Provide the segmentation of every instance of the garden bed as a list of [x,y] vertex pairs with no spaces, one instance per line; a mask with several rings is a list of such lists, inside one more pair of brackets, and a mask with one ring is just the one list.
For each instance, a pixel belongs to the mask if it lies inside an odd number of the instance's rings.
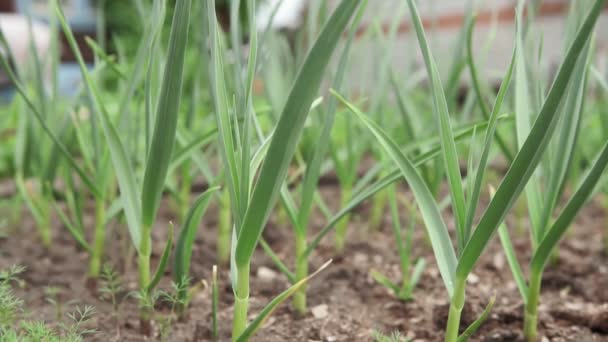
[[[414,238],[413,257],[424,257],[428,263],[412,301],[402,303],[370,276],[371,268],[398,279],[399,261],[387,213],[383,230],[367,233],[368,203],[358,209],[352,220],[344,254],[336,257],[330,235],[311,257],[311,269],[315,269],[333,257],[333,264],[313,280],[309,288],[309,313],[300,318],[287,303],[281,306],[254,337],[252,341],[371,341],[374,329],[388,334],[397,331],[414,340],[427,341],[441,341],[447,318],[448,301],[422,226],[418,224]],[[96,312],[88,326],[97,330],[87,341],[133,341],[160,340],[160,324],[155,322],[154,337],[145,339],[139,332],[137,300],[126,294],[137,289],[136,257],[128,255],[129,238],[121,226],[114,225],[107,242],[107,259],[121,275],[123,288],[118,311],[118,325],[110,301],[102,300],[86,286],[87,253],[79,250],[66,229],[55,226],[55,242],[49,251],[42,249],[30,218],[25,216],[21,226],[7,238],[0,240],[0,270],[19,263],[28,269],[21,275],[25,286],[17,290],[17,295],[25,300],[28,319],[57,323],[58,308],[67,313],[77,306],[92,305]],[[581,214],[560,247],[559,254],[544,274],[538,333],[550,341],[608,341],[608,292],[603,284],[608,284],[608,259],[599,236],[603,236],[607,215],[598,203],[592,202]],[[496,290],[497,301],[490,317],[472,341],[522,341],[523,304],[498,239],[494,238],[470,277],[462,327],[466,326],[479,315]],[[167,341],[210,341],[211,315],[211,290],[205,287],[194,296],[185,320],[172,322],[165,335]],[[274,266],[273,262],[259,248],[253,259],[252,271],[251,315],[255,314],[276,295],[288,287],[288,281]],[[191,274],[194,280],[210,282],[212,266],[216,263],[215,243],[216,207],[212,204],[199,232],[194,248]],[[278,223],[273,219],[265,231],[265,239],[288,265],[293,263],[293,233],[289,227]],[[229,340],[232,314],[232,295],[227,266],[220,265],[220,293],[219,316],[221,341]],[[526,222],[519,222],[512,213],[507,219],[520,260],[529,260],[528,231],[516,228]],[[169,221],[174,218],[164,202],[154,234],[153,259],[156,263],[162,250]],[[322,189],[323,196],[336,208],[339,188],[326,184]],[[157,308],[158,317],[166,317],[170,309],[160,301]],[[170,273],[161,281],[161,289],[170,290]],[[318,214],[310,230],[319,229],[324,223]],[[48,295],[49,286],[59,291],[56,298]],[[48,298],[55,298],[64,309],[48,302]]]

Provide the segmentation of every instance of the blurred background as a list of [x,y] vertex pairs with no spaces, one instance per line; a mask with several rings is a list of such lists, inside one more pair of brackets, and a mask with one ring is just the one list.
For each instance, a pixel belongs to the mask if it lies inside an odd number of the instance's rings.
[[[497,78],[504,72],[512,49],[516,0],[425,0],[418,4],[436,56],[452,55],[458,44],[459,33],[469,9],[474,8],[477,16],[474,37],[474,47],[479,66],[486,75]],[[369,32],[384,31],[385,35],[395,34],[391,50],[392,68],[407,69],[414,64],[416,70],[422,63],[421,56],[410,30],[409,18],[405,10],[405,0],[379,0],[371,2],[366,11],[358,39],[360,44],[355,44],[351,60],[361,65],[360,72],[352,76],[351,84],[360,84],[375,77],[377,60],[387,54],[382,42]],[[134,53],[142,31],[138,11],[142,10],[141,3],[148,0],[131,1],[119,0],[62,0],[64,10],[76,35],[86,59],[91,62],[94,56],[88,45],[84,43],[84,37],[89,36],[104,44],[112,51],[118,42],[127,56]],[[31,36],[42,58],[50,46],[49,9],[47,0],[0,0],[0,25],[17,59],[17,63],[25,61]],[[537,12],[535,16],[539,49],[542,44],[541,64],[551,74],[563,52],[563,46],[566,15],[570,4],[569,0],[532,1]],[[288,34],[308,29],[307,13],[319,9],[321,0],[263,0],[257,5],[258,25],[260,32],[269,25]],[[60,84],[63,92],[69,94],[79,76],[73,61],[73,57],[61,36],[62,47],[61,52]],[[600,56],[605,56],[608,48],[608,10],[597,25],[597,50]],[[230,24],[226,5],[218,0],[218,12],[227,30]],[[453,65],[451,58],[438,58],[439,70],[445,75]],[[5,77],[0,76],[3,91],[10,87]],[[28,32],[28,15],[32,18],[32,36]],[[339,1],[329,0],[330,6],[336,6]]]

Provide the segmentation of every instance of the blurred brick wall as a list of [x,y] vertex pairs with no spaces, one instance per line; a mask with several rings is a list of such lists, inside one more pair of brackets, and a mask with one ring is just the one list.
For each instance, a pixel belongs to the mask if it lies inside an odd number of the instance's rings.
[[[405,69],[409,63],[414,63],[418,66],[423,66],[423,61],[414,34],[411,29],[410,16],[405,0],[376,0],[368,2],[366,13],[359,30],[360,44],[354,45],[353,60],[360,65],[358,80],[365,80],[374,76],[374,67],[383,57],[384,50],[379,42],[366,38],[363,32],[373,24],[380,25],[384,32],[388,32],[393,22],[399,18],[398,34],[392,51],[392,66],[397,71]],[[517,0],[478,0],[476,5],[477,21],[473,37],[473,43],[477,62],[484,75],[496,79],[500,78],[507,66],[512,52],[515,34],[514,14]],[[425,0],[418,1],[419,11],[423,20],[432,49],[440,69],[444,76],[451,65],[453,53],[459,31],[465,17],[467,0]],[[570,0],[544,0],[541,5],[534,34],[537,38],[543,37],[543,66],[550,72],[557,66],[563,54],[564,48],[565,21]],[[596,38],[599,53],[604,55],[608,54],[608,6],[598,22]],[[339,0],[330,0],[334,7],[338,4]],[[493,35],[492,41],[488,46],[488,37]]]
[[15,5],[14,0],[0,0],[0,12],[13,12],[15,9]]

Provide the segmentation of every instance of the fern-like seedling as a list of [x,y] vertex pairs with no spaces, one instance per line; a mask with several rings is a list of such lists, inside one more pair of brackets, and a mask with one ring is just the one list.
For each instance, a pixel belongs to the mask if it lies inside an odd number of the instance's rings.
[[400,332],[396,331],[390,334],[391,335],[386,335],[381,332],[374,330],[372,333],[372,338],[377,342],[409,342],[412,340],[411,339],[407,337],[402,335]]
[[11,284],[15,282],[20,282],[18,275],[24,272],[26,268],[16,265],[8,269],[0,271],[0,337],[4,336],[6,332],[15,322],[19,314],[23,309],[23,301],[15,296]]

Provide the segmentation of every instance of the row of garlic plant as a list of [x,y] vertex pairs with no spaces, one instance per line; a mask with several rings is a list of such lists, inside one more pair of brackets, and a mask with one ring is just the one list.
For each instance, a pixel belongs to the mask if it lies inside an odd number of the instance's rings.
[[[336,99],[332,97],[321,103],[311,111],[322,115],[316,124],[310,124],[309,130],[305,132],[304,141],[300,146],[300,156],[296,155],[296,174],[301,170],[302,180],[294,183],[292,192],[285,187],[281,194],[281,201],[289,223],[295,229],[295,269],[293,273],[278,257],[262,239],[262,245],[275,263],[278,269],[282,271],[292,284],[307,276],[308,268],[308,260],[312,251],[329,231],[335,230],[336,251],[340,252],[344,247],[346,230],[349,212],[359,204],[376,194],[376,202],[384,203],[383,198],[377,196],[386,186],[390,188],[396,177],[379,187],[368,183],[382,173],[382,167],[376,167],[369,171],[362,181],[355,183],[358,173],[358,164],[368,149],[367,139],[351,139],[356,136],[361,136],[361,128],[356,125],[351,116],[339,114]],[[328,149],[341,190],[341,207],[346,208],[335,215],[328,213],[321,198],[316,193],[318,180],[323,168],[323,156]],[[348,56],[357,25],[353,25],[351,30],[347,36],[344,49],[338,63],[332,86],[336,88],[341,87],[347,66]],[[279,75],[290,74],[290,71],[264,70],[266,61],[261,61],[263,74],[272,75],[272,80],[279,80],[265,85],[271,103],[282,92],[288,77],[279,78]],[[308,244],[309,233],[307,228],[314,205],[318,205],[328,218],[329,224]],[[303,286],[294,296],[294,306],[300,314],[306,312],[306,290]],[[343,134],[346,139],[339,142],[331,139],[332,128]],[[383,99],[383,91],[378,91],[374,97],[375,107],[379,108]],[[393,21],[390,37],[394,40],[400,17]],[[404,245],[402,264],[405,270],[410,265]],[[423,264],[418,264],[413,275],[414,280],[421,274]],[[277,68],[276,57],[272,55],[268,58],[276,63],[268,63],[270,68]],[[388,71],[389,59],[385,58],[381,70]],[[428,163],[436,153],[429,153],[422,159]],[[404,278],[409,279],[409,271],[406,270]],[[301,197],[298,202],[293,195]],[[423,143],[423,147],[433,144]],[[403,120],[409,119],[406,113]],[[356,18],[355,23],[359,22],[360,18]],[[408,286],[410,294],[412,287]],[[334,129],[334,120],[337,125]],[[387,284],[386,279],[382,282]]]
[[[56,210],[74,237],[91,256],[90,276],[94,279],[98,277],[103,253],[108,210],[114,214],[120,211],[124,213],[134,248],[138,255],[142,327],[144,333],[149,333],[149,296],[164,272],[172,248],[172,230],[170,229],[165,249],[156,271],[152,277],[150,263],[152,225],[155,219],[168,170],[178,166],[180,158],[172,159],[181,90],[185,48],[189,25],[190,1],[178,1],[175,9],[161,90],[158,94],[152,90],[153,76],[145,79],[146,116],[145,149],[143,176],[137,172],[134,163],[140,161],[139,141],[128,135],[122,136],[117,132],[127,130],[128,116],[135,92],[139,89],[146,65],[152,65],[147,58],[146,52],[154,48],[165,13],[165,3],[157,0],[151,9],[153,14],[147,22],[148,30],[138,51],[133,72],[127,76],[108,59],[96,67],[102,69],[108,66],[126,80],[126,89],[117,110],[117,115],[111,114],[101,91],[98,69],[88,70],[73,34],[58,3],[51,3],[58,21],[79,64],[84,81],[85,93],[89,102],[84,107],[89,110],[90,116],[86,121],[91,125],[83,126],[78,115],[67,117],[73,125],[75,139],[82,162],[77,161],[65,144],[63,137],[56,133],[42,114],[43,102],[35,103],[20,79],[24,75],[14,73],[4,55],[1,62],[28,108],[58,151],[51,155],[56,162],[60,153],[70,166],[65,172],[67,206],[72,215],[65,214],[61,209]],[[94,240],[92,245],[85,240],[84,226],[82,218],[83,200],[75,197],[83,191],[72,182],[73,175],[77,173],[85,188],[95,198],[95,217]],[[186,275],[192,241],[188,229],[183,229],[176,249],[176,266],[183,266],[181,272]],[[111,195],[115,190],[114,182],[118,184],[121,199],[114,202]],[[149,122],[156,122],[153,132]],[[176,273],[180,274],[180,268],[176,267]],[[49,204],[53,203],[53,199],[47,199]],[[30,205],[30,210],[35,213],[35,209]],[[3,38],[4,47],[9,50]]]
[[[257,35],[254,12],[255,4],[252,0],[247,3],[250,41],[250,47],[245,71],[237,80],[234,93],[236,100],[232,107],[226,82],[224,42],[218,28],[214,1],[209,1],[208,6],[211,59],[212,72],[210,73],[222,161],[226,174],[226,186],[229,192],[234,227],[232,232],[231,279],[234,294],[233,339],[248,336],[256,322],[247,325],[249,298],[249,278],[251,259],[271,212],[279,197],[283,197],[283,203],[288,195],[284,183],[288,169],[303,131],[306,120],[319,89],[326,67],[335,48],[352,16],[360,5],[360,1],[342,1],[325,25],[307,55],[292,85],[280,115],[268,138],[258,131],[258,125],[252,102],[252,91],[257,62]],[[323,150],[317,153],[317,166],[307,178],[312,180],[302,194],[309,206],[295,223],[307,223],[319,173]],[[291,288],[294,292],[304,285],[308,276],[307,259],[300,259],[297,263],[295,284]],[[306,226],[295,224],[296,242],[305,245],[295,248],[302,252],[306,250]],[[300,293],[296,305],[302,310],[305,305],[304,298]],[[252,152],[251,145],[257,139],[259,143],[258,151]],[[239,44],[234,37],[232,47]],[[289,208],[290,216],[296,217],[293,211]],[[237,69],[234,73],[241,74],[241,70]]]
[[[153,122],[164,119],[170,122],[177,121],[178,105],[174,103],[166,104],[175,110],[162,110],[156,99],[161,98],[170,90],[178,90],[180,81],[174,80],[173,86],[166,85],[167,89],[160,93],[154,89],[162,89],[158,85],[165,82],[158,71],[163,69],[159,58],[147,59],[145,51],[151,48],[160,51],[158,40],[158,30],[147,31],[136,57],[133,75],[127,76],[125,72],[107,56],[103,56],[102,48],[98,55],[102,62],[93,72],[86,71],[82,59],[80,61],[86,81],[86,89],[93,104],[91,111],[95,123],[102,126],[96,128],[93,124],[85,130],[78,116],[70,118],[75,128],[76,145],[84,159],[84,168],[74,160],[64,142],[57,136],[56,129],[44,125],[49,123],[40,119],[41,126],[55,143],[53,147],[67,159],[69,167],[64,172],[68,187],[66,199],[72,219],[58,211],[72,234],[85,249],[91,251],[91,276],[94,276],[94,264],[99,264],[99,256],[103,251],[103,245],[97,242],[104,240],[105,223],[123,207],[128,225],[132,234],[135,247],[139,254],[140,272],[140,283],[144,297],[150,292],[162,274],[171,250],[171,234],[155,276],[151,280],[149,262],[149,245],[144,241],[144,237],[149,235],[161,192],[166,188],[179,197],[182,226],[181,233],[177,243],[174,261],[174,282],[182,282],[188,273],[189,255],[198,224],[210,199],[210,191],[196,200],[188,212],[184,210],[189,193],[191,169],[184,161],[193,162],[211,183],[213,174],[208,170],[201,156],[191,152],[217,136],[220,136],[220,149],[224,163],[230,166],[225,168],[226,173],[222,176],[226,184],[222,198],[223,220],[220,246],[226,251],[230,251],[226,232],[233,235],[234,248],[232,252],[233,268],[232,277],[236,300],[233,338],[246,337],[259,327],[259,322],[246,328],[248,285],[248,265],[254,248],[272,207],[272,201],[262,201],[266,207],[260,212],[258,207],[250,209],[259,183],[262,179],[262,172],[257,180],[253,176],[261,165],[266,165],[269,152],[276,133],[276,129],[269,132],[269,138],[265,137],[258,124],[253,101],[252,84],[257,68],[257,37],[253,13],[254,5],[247,1],[251,38],[251,46],[247,63],[243,63],[237,58],[233,71],[225,65],[222,37],[215,23],[213,4],[199,5],[197,13],[203,13],[202,17],[210,16],[202,23],[202,42],[199,50],[204,56],[207,40],[212,48],[212,69],[209,74],[215,89],[212,96],[215,104],[214,115],[218,123],[219,129],[195,138],[197,132],[189,132],[176,126],[174,129],[156,131],[153,127]],[[344,241],[345,217],[360,203],[387,188],[393,219],[395,235],[399,241],[399,228],[395,213],[396,200],[392,184],[400,178],[400,170],[394,170],[386,160],[386,156],[393,158],[396,151],[384,151],[385,147],[380,148],[363,145],[354,150],[344,147],[344,141],[339,142],[333,141],[329,144],[330,158],[333,162],[343,189],[349,189],[343,197],[342,210],[334,215],[329,214],[328,224],[309,242],[307,228],[313,204],[324,206],[316,191],[316,186],[322,169],[327,169],[324,159],[335,115],[338,109],[335,97],[331,97],[321,103],[317,102],[313,104],[317,91],[314,87],[304,89],[308,95],[309,104],[305,106],[292,98],[304,90],[294,87],[289,96],[285,94],[277,96],[280,100],[273,107],[284,108],[283,113],[288,113],[288,105],[297,106],[300,110],[300,115],[306,117],[311,106],[323,115],[318,124],[322,132],[310,147],[311,153],[297,161],[303,169],[303,181],[299,183],[300,199],[296,207],[293,196],[283,182],[286,168],[291,162],[290,154],[295,154],[295,147],[290,146],[294,151],[282,151],[283,158],[276,161],[284,169],[276,168],[275,172],[284,173],[281,178],[269,171],[264,188],[258,191],[265,199],[270,198],[276,200],[279,196],[295,232],[296,258],[295,273],[291,271],[275,257],[277,264],[286,274],[294,286],[284,296],[294,294],[294,305],[299,312],[306,312],[305,284],[308,274],[308,258],[324,237],[333,230],[338,229],[338,250]],[[441,182],[441,174],[447,173],[450,186],[452,201],[455,205],[458,220],[457,241],[458,250],[465,250],[473,239],[471,235],[473,219],[481,189],[483,170],[488,158],[489,146],[498,124],[504,117],[499,116],[501,101],[507,88],[501,93],[493,111],[483,107],[483,100],[478,101],[488,123],[484,122],[463,128],[452,129],[445,114],[454,108],[455,84],[463,70],[459,63],[455,63],[443,99],[441,86],[429,50],[423,45],[429,76],[432,81],[434,96],[432,100],[439,121],[442,125],[438,131],[442,133],[440,141],[429,141],[407,145],[405,150],[412,159],[412,166],[420,167],[423,176],[422,183],[430,187],[430,196],[426,200],[436,198],[438,186]],[[487,136],[482,156],[475,177],[471,176],[467,182],[459,187],[461,177],[457,172],[457,160],[452,141],[468,141],[470,137],[485,132]],[[445,248],[442,252],[437,252],[443,260],[442,273],[450,296],[455,290],[458,296],[452,297],[453,305],[448,326],[448,339],[457,335],[459,309],[463,300],[464,285],[447,275],[457,260],[464,263],[463,259],[451,259],[445,236],[441,233],[435,237],[434,249]],[[100,80],[97,69],[108,68],[125,80],[125,94],[117,111],[118,123],[108,120],[105,108],[96,85]],[[96,225],[93,246],[84,239],[84,226],[82,222],[82,208],[83,198],[78,199],[78,187],[71,180],[74,172],[79,173],[82,180],[96,199]],[[127,137],[130,142],[121,141],[112,130],[117,131],[127,130],[137,132],[137,127],[124,114],[133,111],[132,104],[134,93],[141,90],[138,85],[146,72],[150,75],[145,80],[143,90],[145,100],[144,139],[140,139],[142,134]],[[399,244],[404,279],[401,289],[377,274],[376,278],[393,289],[398,297],[409,298],[421,269],[421,264],[416,266],[410,280],[407,241],[405,245]],[[411,129],[412,123],[411,113],[420,109],[412,106],[411,99],[403,94],[408,92],[411,86],[404,87],[392,76],[389,83],[397,96],[399,110],[402,115],[404,127],[409,127],[409,137],[404,141],[412,141],[417,130]],[[357,183],[353,185],[359,161],[368,148],[372,148],[378,159],[378,164]],[[333,81],[333,88],[340,89],[342,75],[345,71],[348,52],[357,25],[353,24]],[[188,25],[182,16],[190,5],[180,1],[176,11],[175,31],[171,41],[176,40],[181,32],[183,38]],[[148,24],[149,28],[160,27],[165,11],[162,1],[155,1],[153,15]],[[369,110],[374,119],[381,119],[376,113],[385,109],[380,104],[384,102],[381,96],[373,95]],[[360,134],[357,127],[348,115],[339,115],[337,119],[346,121],[347,132],[353,136]],[[28,105],[35,118],[43,117],[40,113],[46,102],[29,101]],[[514,199],[518,194],[519,189],[513,193],[502,196],[502,209],[499,204],[494,205],[506,213],[510,203],[504,199]],[[155,156],[162,164],[150,164],[151,153],[155,140],[157,148],[162,144],[161,154]],[[283,86],[279,87],[268,82],[267,87],[286,89],[284,85],[293,82],[297,85],[308,80],[296,79],[283,80]],[[182,148],[172,160],[169,145],[158,141],[176,143]],[[168,174],[174,174],[179,167],[182,172],[178,182],[164,181]],[[143,213],[144,189],[146,189],[146,222],[136,219]],[[504,145],[497,136],[497,141],[507,160],[513,159]],[[170,64],[179,69],[180,51],[176,55],[169,53],[166,60],[177,61],[179,65]],[[230,36],[233,47],[240,46],[239,33],[234,33]],[[446,170],[429,165],[438,155],[442,155],[442,160],[433,165],[447,165]],[[111,197],[112,190],[115,186],[117,181],[121,196],[120,200]],[[272,121],[278,129],[283,116],[280,110]],[[237,17],[240,1],[233,1],[232,6],[232,16]],[[235,226],[233,233],[224,214],[231,214]],[[308,61],[301,67],[318,68],[322,65]],[[185,49],[185,40],[170,46],[180,50]],[[469,186],[468,203],[464,203],[464,186]],[[69,30],[59,11],[59,18],[70,39]],[[472,17],[462,31],[471,33]],[[251,211],[249,220],[254,220],[255,225],[245,224],[246,214]],[[518,136],[522,137],[522,152],[527,135],[518,131]],[[470,57],[468,66],[474,76],[475,67]],[[334,27],[333,38],[337,39],[343,28],[339,30]],[[143,157],[137,146],[141,145],[141,140],[145,140]],[[381,72],[387,72],[388,58],[381,66]],[[165,172],[160,168],[154,168],[147,166],[167,164]],[[518,48],[516,55],[516,62],[520,63],[521,52],[522,48]],[[348,17],[341,17],[341,24],[344,28],[348,23]],[[421,25],[416,26],[422,44],[423,40]],[[241,241],[239,229],[248,229],[246,234]],[[145,324],[149,312],[144,308],[142,317]],[[386,45],[391,45],[394,35],[389,33]],[[471,267],[469,262],[469,270],[461,271],[460,278],[465,278]],[[230,82],[223,72],[233,75],[235,80]],[[301,71],[298,77],[311,76],[309,72]],[[176,95],[170,99],[164,98],[167,103],[182,97]],[[482,98],[480,86],[476,86],[477,97]],[[116,175],[109,175],[110,164],[116,171]],[[493,222],[486,223],[486,230],[492,230]],[[292,102],[282,103],[281,98],[291,98]],[[385,88],[389,82],[385,79],[379,84]],[[165,116],[154,114],[155,105],[159,113],[163,111]],[[383,200],[380,195],[378,204],[373,207],[381,207]],[[427,202],[425,207],[418,204],[422,211],[429,210]],[[78,51],[72,38],[70,42],[74,51]],[[320,79],[322,72],[317,69],[316,80]],[[194,88],[192,94],[199,94],[201,88]],[[272,255],[272,251],[261,241],[267,252]],[[101,136],[108,140],[107,144],[100,142]],[[357,6],[353,4],[349,11],[355,12]],[[250,145],[259,147],[254,154]],[[430,219],[439,220],[433,214],[431,209]],[[276,302],[269,306],[268,314],[277,303]],[[328,25],[339,25],[330,19]],[[237,102],[227,101],[233,95]],[[297,135],[291,136],[294,140],[294,146],[297,142]],[[486,240],[490,238],[483,236],[476,241]],[[193,106],[199,103],[193,98]],[[105,181],[94,183],[92,179]],[[205,120],[206,125],[215,125]],[[235,258],[240,250],[240,259]],[[180,190],[174,185],[179,182]],[[22,92],[27,95],[26,90],[21,88]],[[413,3],[407,3],[413,9]],[[328,56],[322,62],[327,63]],[[262,70],[266,70],[262,61]],[[481,253],[479,250],[469,253]],[[509,83],[506,76],[505,84]],[[234,139],[231,144],[229,137]],[[297,132],[298,127],[292,128]],[[129,162],[136,164],[129,166]],[[279,299],[286,299],[281,295]],[[221,126],[227,123],[227,127]],[[460,253],[454,253],[454,257]]]
[[[465,300],[466,280],[489,241],[520,194],[525,188],[546,153],[552,138],[559,129],[557,145],[563,151],[572,151],[576,142],[577,123],[569,120],[578,120],[586,76],[587,58],[593,30],[604,4],[603,0],[595,1],[573,38],[546,98],[541,98],[540,107],[536,110],[530,105],[516,101],[519,149],[502,181],[473,231],[473,225],[491,145],[493,141],[498,116],[515,67],[517,71],[516,97],[527,96],[525,79],[526,67],[521,37],[522,31],[519,27],[512,60],[503,81],[490,116],[490,126],[487,131],[482,153],[476,168],[473,185],[466,200],[463,187],[445,93],[414,2],[408,2],[427,69],[434,103],[433,108],[441,137],[442,151],[455,219],[457,251],[453,249],[444,220],[440,214],[437,203],[410,159],[401,152],[397,144],[373,121],[352,104],[334,92],[370,130],[400,169],[416,197],[451,304],[446,329],[445,341],[456,341],[469,336],[472,328],[477,328],[481,319],[485,319],[485,313],[465,331],[463,335],[459,335],[460,317]],[[608,145],[604,145],[582,182],[552,225],[547,224],[563,188],[564,175],[571,159],[554,158],[548,187],[549,195],[543,212],[532,210],[541,220],[540,225],[532,224],[532,239],[538,244],[531,263],[530,282],[526,285],[506,235],[506,229],[502,229],[503,241],[519,287],[526,304],[524,333],[528,341],[536,341],[537,308],[542,272],[552,251],[578,212],[589,197],[608,163]],[[534,124],[530,126],[529,112],[538,112]],[[529,196],[538,196],[538,191],[528,191]],[[494,304],[492,300],[485,312]]]

